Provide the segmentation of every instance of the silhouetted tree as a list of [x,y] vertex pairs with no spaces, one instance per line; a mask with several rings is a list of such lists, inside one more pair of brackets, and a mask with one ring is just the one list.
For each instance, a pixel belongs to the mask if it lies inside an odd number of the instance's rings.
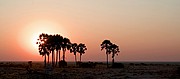
[[55,47],[55,43],[56,45],[55,40],[55,35],[49,35],[47,41],[49,51],[52,53],[52,65],[54,68],[55,60],[54,53]]
[[79,49],[77,50],[80,54],[80,61],[81,63],[81,58],[82,54],[84,54],[87,49],[85,45],[85,44],[80,43],[77,47]]
[[39,50],[40,55],[45,56],[44,60],[44,64],[46,68],[46,55],[49,56],[49,52],[47,48],[47,43],[46,43],[48,38],[47,35],[47,34],[42,33],[41,35],[40,33],[38,40],[37,38],[37,43],[35,44],[39,44],[38,50]]
[[117,54],[121,51],[119,51],[119,46],[115,45],[117,44],[113,44],[110,46],[110,50],[112,53],[112,65],[114,65],[114,59],[115,55],[119,55]]
[[[52,64],[53,68],[55,66],[57,66],[58,60],[58,54],[59,56],[59,65],[60,67],[60,63],[63,65],[68,63],[65,62],[65,53],[67,49],[68,51],[71,47],[71,43],[69,39],[68,38],[64,38],[60,35],[58,34],[54,35],[50,35],[42,33],[42,34],[39,35],[39,38],[37,44],[39,44],[39,51],[40,55],[45,56],[45,62],[46,60],[46,54],[48,57],[48,64],[49,62],[49,56],[51,52],[52,58]],[[62,47],[63,51],[63,61],[64,62],[60,62],[60,53]],[[45,64],[46,66],[46,61]]]
[[63,61],[65,61],[65,54],[66,50],[69,50],[71,46],[71,43],[69,39],[68,38],[64,38],[62,43],[63,55]]
[[56,56],[56,64],[57,66],[58,58],[58,54],[59,56],[59,63],[60,61],[60,53],[62,46],[63,37],[60,35],[56,34],[54,38],[55,38],[54,42],[55,40],[55,44]]
[[40,55],[45,56],[44,60],[45,68],[46,66],[46,55],[50,52],[47,51],[46,47],[43,46],[41,50],[39,51],[40,53]]
[[109,67],[108,64],[108,55],[111,53],[110,48],[110,46],[113,44],[109,41],[111,40],[104,40],[101,45],[101,52],[104,48],[106,50],[107,62],[107,67]]
[[75,63],[77,63],[77,61],[76,54],[78,49],[77,46],[78,46],[77,43],[72,43],[71,45],[70,52],[74,54],[75,58]]

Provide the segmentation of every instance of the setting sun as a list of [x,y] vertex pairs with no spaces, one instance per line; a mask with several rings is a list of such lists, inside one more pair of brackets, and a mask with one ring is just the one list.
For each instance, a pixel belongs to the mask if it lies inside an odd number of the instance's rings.
[[27,26],[26,26],[22,29],[21,30],[19,34],[19,43],[21,44],[22,48],[26,50],[28,52],[35,54],[39,54],[37,48],[38,50],[38,45],[36,43],[38,38],[41,33],[56,34],[58,34],[60,31],[62,35],[64,32],[63,28],[62,28],[58,26],[61,26],[56,23],[50,21],[46,21],[42,20],[43,21],[37,21],[27,24]]
[[84,79],[88,78],[93,79],[122,79],[126,78],[135,79],[160,79],[164,78],[169,79],[173,78],[176,79],[180,79],[180,13],[180,0],[0,0],[0,73],[0,79],[26,79],[30,78],[35,79]]

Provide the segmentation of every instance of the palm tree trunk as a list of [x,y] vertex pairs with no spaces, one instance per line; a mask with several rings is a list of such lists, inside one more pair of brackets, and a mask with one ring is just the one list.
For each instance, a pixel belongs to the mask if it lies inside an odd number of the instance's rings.
[[65,67],[66,66],[65,61],[65,50],[63,50],[63,62],[62,66]]
[[81,61],[81,53],[80,55],[80,63]]
[[45,54],[44,63],[44,67],[46,67],[46,56]]
[[49,63],[49,54],[48,56],[48,65]]
[[112,56],[112,65],[114,65],[114,58],[115,52],[114,54],[115,51],[113,49]]
[[52,50],[52,65],[54,68],[54,52]]
[[59,50],[59,68],[60,66],[60,57],[61,59],[60,54],[61,50]]
[[114,56],[112,60],[112,65],[114,65]]
[[107,57],[107,68],[109,67],[108,64],[109,66],[108,61],[108,53],[106,53]]
[[56,52],[56,65],[57,67],[58,57],[58,49]]
[[53,55],[53,64],[55,68],[55,66],[56,60],[55,62],[56,55],[54,54],[57,54],[53,51],[54,52]]
[[56,60],[56,53],[54,51],[54,59],[53,57],[54,61],[54,66],[55,68]]
[[63,61],[65,61],[65,50],[63,50]]
[[77,63],[77,58],[75,53],[75,63]]

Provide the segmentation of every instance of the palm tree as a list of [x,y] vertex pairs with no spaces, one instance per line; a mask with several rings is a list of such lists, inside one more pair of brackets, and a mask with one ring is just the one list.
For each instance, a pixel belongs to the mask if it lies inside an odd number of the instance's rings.
[[110,46],[113,44],[109,41],[111,40],[104,40],[101,45],[101,52],[104,48],[106,50],[107,62],[107,69],[109,67],[108,64],[108,56],[111,52],[110,51]]
[[48,52],[47,54],[48,58],[48,65],[49,63],[49,58],[50,52],[48,48],[49,46],[48,41],[47,43],[48,37],[50,35],[42,33],[41,35],[42,35],[45,42],[44,42],[46,49]]
[[54,64],[55,60],[54,54],[55,46],[55,35],[48,35],[47,43],[48,47],[47,45],[48,50],[52,53],[52,66],[54,67],[55,62]]
[[52,66],[54,66],[54,47],[52,41],[53,43],[53,39],[52,35],[49,35],[48,38],[48,47],[50,52],[52,56]]
[[77,47],[79,49],[77,50],[80,54],[80,61],[81,63],[81,58],[82,54],[84,54],[87,49],[85,45],[85,44],[80,43]]
[[63,52],[63,61],[65,61],[65,54],[66,50],[69,50],[71,46],[71,42],[70,41],[68,38],[63,38],[62,46]]
[[48,64],[50,64],[49,59],[49,55],[50,57],[51,49],[50,51],[51,45],[49,44],[47,44],[47,50],[49,51],[48,58]]
[[77,43],[72,43],[74,44],[71,44],[70,54],[71,53],[73,52],[75,57],[75,63],[77,63],[76,53],[77,51],[77,45],[78,47]]
[[59,55],[59,68],[60,66],[60,57],[61,59],[60,54],[61,50],[63,41],[63,37],[59,35],[58,38],[59,43],[58,43]]
[[60,35],[56,34],[55,36],[55,40],[53,41],[55,41],[55,45],[56,55],[56,64],[57,66],[58,58],[58,54],[59,56],[59,63],[60,61],[60,53],[62,46],[63,37]]
[[44,61],[44,65],[46,68],[46,55],[50,56],[49,55],[49,51],[47,49],[47,45],[46,41],[47,43],[47,38],[46,34],[43,33],[39,35],[39,40],[38,38],[36,44],[39,44],[39,47],[38,47],[40,55],[45,56]]
[[46,68],[46,55],[50,52],[47,51],[46,47],[42,46],[42,49],[41,47],[39,51],[40,55],[45,56],[44,61],[44,65]]
[[112,65],[114,65],[114,59],[115,55],[118,55],[119,51],[120,53],[119,46],[115,45],[117,44],[112,44],[110,47],[110,49],[112,53]]

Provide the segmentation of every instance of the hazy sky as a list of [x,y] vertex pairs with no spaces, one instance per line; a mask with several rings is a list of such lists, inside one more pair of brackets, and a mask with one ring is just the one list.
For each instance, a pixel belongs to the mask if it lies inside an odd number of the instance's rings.
[[[87,52],[81,57],[85,61],[106,61],[106,56],[104,51],[100,51],[100,46],[101,42],[105,39],[110,39],[114,43],[120,46],[121,51],[118,56],[114,57],[116,61],[180,61],[180,0],[0,0],[0,61],[15,61],[24,60],[22,61],[31,60],[43,60],[42,56],[39,55],[37,47],[35,47],[34,41],[40,32],[54,33],[58,33],[64,36],[69,38],[71,42],[75,42],[79,43],[81,42],[86,44],[88,48]],[[74,60],[74,54],[66,54],[66,60],[70,61]]]

